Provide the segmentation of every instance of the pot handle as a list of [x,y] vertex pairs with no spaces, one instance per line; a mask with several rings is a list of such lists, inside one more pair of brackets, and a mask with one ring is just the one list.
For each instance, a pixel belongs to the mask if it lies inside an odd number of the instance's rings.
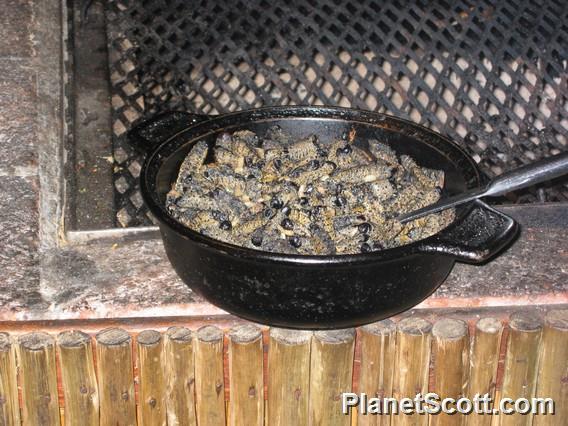
[[155,147],[168,140],[182,131],[201,122],[209,120],[211,117],[206,115],[190,113],[182,111],[173,111],[159,114],[136,125],[129,131],[127,137],[130,144],[138,150],[146,154],[152,151]]
[[426,240],[419,248],[419,252],[428,253],[445,254],[463,262],[477,264],[486,262],[499,252],[517,236],[519,229],[518,223],[510,217],[490,207],[482,201],[477,200],[462,222],[458,225],[444,230],[439,234]]

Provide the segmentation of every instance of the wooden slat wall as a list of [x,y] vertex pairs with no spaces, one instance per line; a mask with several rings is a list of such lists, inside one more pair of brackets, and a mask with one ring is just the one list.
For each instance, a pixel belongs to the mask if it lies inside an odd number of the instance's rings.
[[[134,332],[116,328],[103,330],[95,335],[69,329],[57,336],[39,331],[19,335],[0,332],[0,425],[146,424],[205,425],[272,425],[325,425],[472,424],[565,425],[568,401],[568,310],[555,309],[540,317],[524,312],[514,313],[508,318],[471,318],[467,323],[453,317],[433,318],[408,317],[398,322],[385,321],[353,330],[311,332],[262,328],[249,324],[222,329],[209,325],[196,330],[192,326]],[[353,390],[375,396],[411,396],[419,391],[432,391],[456,397],[488,392],[496,397],[554,397],[557,416],[451,416],[361,415],[354,409],[347,415],[340,414],[339,392]],[[229,389],[227,404],[224,390]]]

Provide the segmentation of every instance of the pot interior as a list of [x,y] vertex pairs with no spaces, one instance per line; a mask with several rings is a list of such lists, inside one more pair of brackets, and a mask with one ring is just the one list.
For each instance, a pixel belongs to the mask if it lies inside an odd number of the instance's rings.
[[325,144],[341,137],[342,133],[356,130],[355,145],[367,150],[368,139],[377,139],[389,145],[400,155],[409,155],[421,166],[445,171],[444,195],[452,195],[481,184],[482,178],[473,160],[455,144],[435,133],[415,124],[389,116],[352,110],[353,117],[336,116],[336,109],[331,109],[329,116],[308,116],[291,116],[278,114],[280,108],[275,108],[275,117],[266,112],[259,116],[252,116],[246,112],[232,114],[218,117],[188,129],[160,147],[147,161],[146,186],[154,202],[167,214],[164,207],[166,196],[176,178],[183,159],[197,141],[205,140],[212,146],[219,135],[224,132],[232,133],[238,130],[250,130],[262,138],[270,127],[279,125],[285,132],[298,139],[314,134]]

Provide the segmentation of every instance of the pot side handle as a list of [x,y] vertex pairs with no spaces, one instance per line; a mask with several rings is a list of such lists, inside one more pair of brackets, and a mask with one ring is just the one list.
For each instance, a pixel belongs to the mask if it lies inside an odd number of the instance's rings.
[[463,262],[477,264],[483,263],[491,259],[510,243],[518,235],[519,227],[518,223],[508,216],[490,207],[482,201],[477,200],[473,203],[473,207],[461,223],[455,227],[450,227],[432,238],[426,240],[419,248],[419,252],[428,253],[445,254]]
[[130,144],[142,153],[147,154],[164,142],[170,139],[177,134],[186,129],[199,123],[210,119],[208,115],[195,114],[182,111],[173,111],[159,114],[136,125],[129,131],[127,137]]

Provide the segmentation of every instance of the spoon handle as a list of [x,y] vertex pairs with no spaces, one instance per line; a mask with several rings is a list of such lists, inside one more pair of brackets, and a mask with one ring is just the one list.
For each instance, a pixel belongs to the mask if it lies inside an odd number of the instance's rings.
[[400,215],[398,219],[401,223],[405,223],[433,213],[436,213],[476,199],[488,196],[498,196],[519,189],[553,179],[568,173],[568,152],[558,154],[504,173],[493,179],[489,183],[485,188],[475,188],[460,194],[443,199],[436,203],[408,213]]
[[550,180],[568,173],[568,152],[564,152],[518,168],[504,173],[491,180],[484,191],[482,196],[497,196],[546,181]]
[[440,200],[436,203],[398,216],[397,219],[399,222],[404,223],[423,217],[427,215],[439,212],[474,200],[483,196],[484,192],[484,188],[474,188],[474,189],[446,198]]

